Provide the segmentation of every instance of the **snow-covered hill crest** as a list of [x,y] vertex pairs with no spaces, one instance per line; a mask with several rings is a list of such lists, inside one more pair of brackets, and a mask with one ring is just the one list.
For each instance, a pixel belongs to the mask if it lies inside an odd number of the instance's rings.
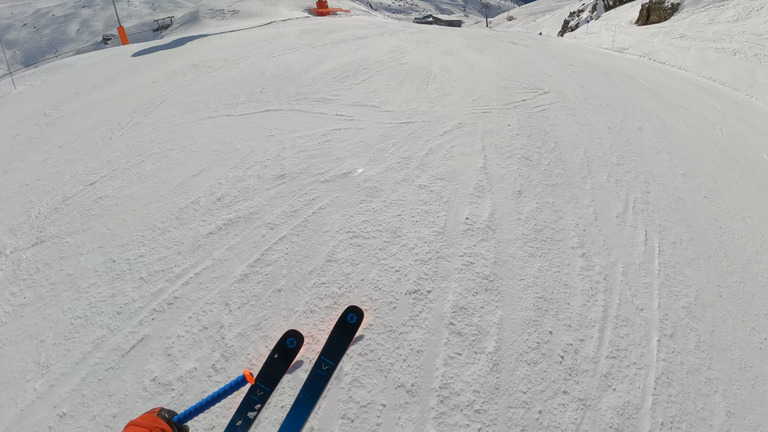
[[447,15],[460,15],[478,17],[484,16],[483,4],[488,4],[488,15],[493,17],[518,7],[524,4],[521,0],[496,0],[492,1],[474,0],[356,0],[362,5],[366,6],[372,10],[390,14],[413,15],[423,15],[429,13],[435,13]]

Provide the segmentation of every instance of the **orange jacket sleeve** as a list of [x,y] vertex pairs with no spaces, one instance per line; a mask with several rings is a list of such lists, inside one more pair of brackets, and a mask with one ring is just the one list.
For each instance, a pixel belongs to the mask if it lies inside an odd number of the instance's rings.
[[157,416],[158,412],[162,408],[158,407],[151,410],[143,414],[137,418],[129,422],[124,429],[123,432],[174,432],[170,425]]

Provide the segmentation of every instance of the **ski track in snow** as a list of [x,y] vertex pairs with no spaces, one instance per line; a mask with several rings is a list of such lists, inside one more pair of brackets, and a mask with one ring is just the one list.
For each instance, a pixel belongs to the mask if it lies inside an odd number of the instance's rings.
[[[259,428],[276,429],[306,376],[338,311],[352,302],[367,310],[364,325],[304,430],[500,431],[513,430],[761,430],[766,389],[762,366],[768,318],[759,306],[765,303],[765,193],[765,106],[684,73],[644,61],[528,35],[423,27],[365,16],[333,20],[293,20],[212,35],[150,56],[131,56],[139,47],[97,53],[99,63],[64,61],[19,78],[24,89],[0,101],[0,118],[9,119],[0,151],[16,156],[0,161],[2,214],[0,218],[0,359],[3,367],[0,430],[81,430],[98,423],[117,430],[134,415],[160,403],[181,410],[226,382],[245,367],[255,367],[287,327],[304,332],[306,345],[259,419]],[[237,395],[195,420],[194,431],[217,431],[239,403]],[[130,67],[137,71],[116,86],[113,76]]]

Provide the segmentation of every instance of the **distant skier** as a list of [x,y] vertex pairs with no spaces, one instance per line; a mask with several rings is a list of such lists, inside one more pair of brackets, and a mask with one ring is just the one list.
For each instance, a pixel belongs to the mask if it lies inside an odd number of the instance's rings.
[[172,420],[178,413],[162,407],[158,407],[148,411],[135,419],[130,421],[125,427],[123,432],[190,432],[187,425],[180,426]]

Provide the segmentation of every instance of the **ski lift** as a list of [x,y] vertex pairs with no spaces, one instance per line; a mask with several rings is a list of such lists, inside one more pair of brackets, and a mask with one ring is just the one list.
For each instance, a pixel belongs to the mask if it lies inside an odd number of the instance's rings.
[[170,16],[168,17],[162,18],[154,20],[154,23],[155,21],[157,27],[152,30],[155,32],[167,30],[173,23],[173,20],[174,16]]

